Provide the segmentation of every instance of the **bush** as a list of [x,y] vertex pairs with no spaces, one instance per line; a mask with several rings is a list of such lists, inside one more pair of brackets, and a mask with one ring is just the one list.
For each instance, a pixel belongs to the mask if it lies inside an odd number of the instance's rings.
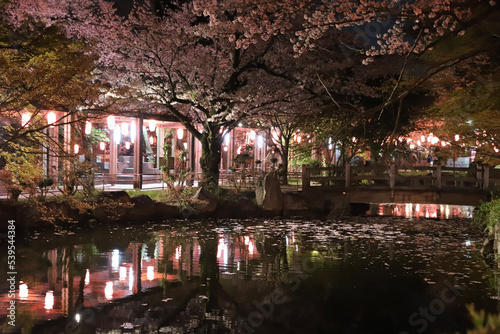
[[500,221],[500,198],[496,198],[488,202],[484,202],[474,211],[473,218],[473,222],[479,225],[483,226],[488,230],[494,228],[495,224]]

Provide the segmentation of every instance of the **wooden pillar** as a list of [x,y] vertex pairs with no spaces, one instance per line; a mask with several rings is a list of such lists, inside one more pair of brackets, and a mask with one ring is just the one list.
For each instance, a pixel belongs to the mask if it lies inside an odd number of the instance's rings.
[[195,135],[190,132],[188,132],[189,136],[190,139],[188,143],[189,151],[189,161],[191,172],[194,172],[195,170],[196,165],[195,156],[195,151],[196,145],[195,147],[196,140]]
[[394,162],[391,162],[390,165],[389,175],[390,177],[390,183],[389,181],[390,190],[394,190],[395,188],[396,171],[396,167]]
[[[68,117],[67,122],[63,123],[64,131],[64,141],[63,145],[65,153],[67,156],[71,156],[74,152],[73,153],[74,135],[74,131],[73,124],[76,120],[76,118],[75,114],[73,114]],[[66,159],[64,165],[67,171],[70,167],[70,163],[69,159]]]
[[435,170],[436,176],[436,180],[437,184],[436,185],[438,189],[441,189],[442,185],[442,169],[440,164],[437,164],[436,167],[436,172]]
[[117,177],[117,171],[118,155],[117,144],[115,140],[115,137],[114,132],[118,130],[116,128],[111,131],[110,136],[110,141],[109,166],[110,182],[113,186],[116,181]]
[[348,189],[350,188],[351,178],[351,164],[346,164],[345,167],[345,188]]
[[307,165],[302,165],[302,189],[303,191],[309,189],[310,187],[310,181],[309,176],[310,178],[310,172]]
[[143,117],[141,116],[135,123],[136,131],[135,129],[134,148],[134,188],[138,189],[142,189],[142,176],[143,172],[142,155],[142,148],[144,140],[143,131]]
[[58,126],[57,125],[48,128],[49,142],[47,146],[47,175],[51,178],[57,183],[58,179],[58,149],[59,151],[58,142]]
[[483,167],[483,190],[487,190],[489,187],[489,166],[485,165]]

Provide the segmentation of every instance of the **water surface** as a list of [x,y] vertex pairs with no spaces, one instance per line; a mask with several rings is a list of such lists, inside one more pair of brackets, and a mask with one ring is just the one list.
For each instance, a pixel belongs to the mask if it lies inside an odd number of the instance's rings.
[[[184,221],[123,227],[113,226],[96,226],[90,231],[77,230],[37,233],[20,242],[18,271],[21,281],[18,296],[17,323],[24,328],[24,333],[117,333],[121,331],[155,333],[462,333],[471,325],[466,305],[473,303],[478,308],[496,312],[499,298],[495,273],[484,261],[478,250],[482,242],[480,230],[472,227],[469,219],[440,220],[375,217],[354,217],[327,221],[278,220],[254,220]],[[4,287],[0,299],[0,321],[4,321],[8,298]]]

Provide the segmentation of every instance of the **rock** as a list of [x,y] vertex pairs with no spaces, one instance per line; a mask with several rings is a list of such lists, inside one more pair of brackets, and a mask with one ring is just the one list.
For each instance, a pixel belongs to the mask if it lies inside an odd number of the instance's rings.
[[129,195],[126,191],[104,191],[99,193],[96,200],[96,204],[100,204],[111,201],[115,201],[123,203],[130,203],[131,199]]
[[278,177],[275,173],[268,173],[259,178],[257,187],[255,191],[256,195],[256,200],[257,204],[262,208],[267,211],[272,211],[278,213],[282,211],[283,207],[283,195]]
[[181,217],[180,213],[180,209],[178,206],[170,205],[163,203],[154,203],[154,218],[159,219],[172,219],[179,218]]
[[96,207],[94,211],[95,218],[99,221],[107,223],[108,222],[119,221],[125,219],[130,208],[133,207],[133,204],[130,197],[127,192],[123,191],[113,191],[109,192],[102,192],[97,196],[96,203]]
[[191,198],[191,203],[192,208],[195,212],[195,214],[205,214],[210,213],[215,211],[217,207],[217,198],[204,187],[201,187]]
[[131,220],[138,221],[146,221],[154,218],[155,212],[155,203],[149,196],[142,194],[135,196],[131,198],[131,203],[135,205],[128,209],[127,218]]
[[246,218],[250,217],[254,218],[262,216],[262,210],[252,200],[248,199],[238,199],[236,202],[232,201],[223,201],[218,204],[215,217],[220,218]]

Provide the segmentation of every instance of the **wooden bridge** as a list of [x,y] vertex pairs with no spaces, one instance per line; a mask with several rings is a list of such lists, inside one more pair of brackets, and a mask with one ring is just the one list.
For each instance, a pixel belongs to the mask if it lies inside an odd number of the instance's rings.
[[472,168],[460,168],[446,167],[438,165],[433,167],[412,167],[398,168],[394,165],[383,167],[371,167],[367,166],[355,167],[348,164],[344,167],[323,167],[317,168],[302,166],[302,189],[305,194],[332,193],[343,194],[350,203],[424,203],[470,205],[477,206],[482,201],[490,200],[491,189],[500,188],[500,174],[492,173],[490,166],[479,166]]

